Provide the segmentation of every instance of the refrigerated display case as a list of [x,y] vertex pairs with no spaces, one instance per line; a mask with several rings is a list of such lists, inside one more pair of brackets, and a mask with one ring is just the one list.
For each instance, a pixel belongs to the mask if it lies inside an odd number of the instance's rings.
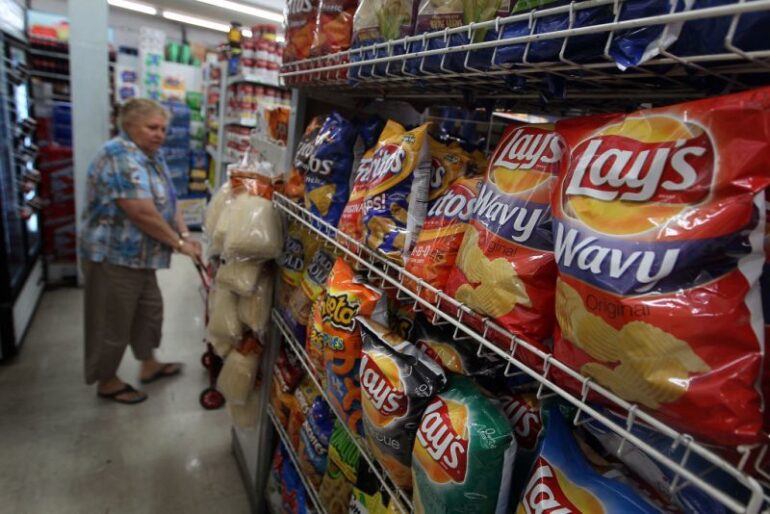
[[43,267],[40,259],[41,243],[41,221],[38,211],[43,205],[38,193],[39,172],[34,168],[38,150],[32,139],[36,124],[30,115],[27,57],[27,44],[23,34],[4,30],[0,34],[0,100],[0,334],[0,361],[16,355],[43,290]]

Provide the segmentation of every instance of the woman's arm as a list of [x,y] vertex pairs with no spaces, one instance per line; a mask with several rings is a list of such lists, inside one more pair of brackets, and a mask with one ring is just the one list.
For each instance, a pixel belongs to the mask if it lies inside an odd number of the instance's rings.
[[176,250],[191,257],[195,260],[200,260],[201,254],[200,247],[183,240],[180,245],[180,236],[163,218],[157,209],[152,199],[117,199],[117,204],[134,224],[147,235]]
[[175,219],[176,227],[180,235],[184,235],[189,234],[189,230],[184,220],[183,215],[180,208],[177,207],[175,215]]

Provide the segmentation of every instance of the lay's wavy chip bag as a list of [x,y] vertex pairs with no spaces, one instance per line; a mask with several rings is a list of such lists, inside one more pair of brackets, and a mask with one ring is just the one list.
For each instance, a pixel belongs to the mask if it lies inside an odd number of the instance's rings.
[[354,158],[354,147],[358,132],[354,124],[334,111],[326,119],[316,137],[312,154],[308,160],[305,184],[305,207],[313,214],[323,219],[326,223],[336,226],[349,196],[349,180]]
[[554,285],[556,274],[551,227],[550,192],[556,180],[564,148],[562,141],[551,125],[509,126],[491,158],[484,182],[477,197],[472,216],[457,257],[457,265],[448,278],[446,289],[448,293],[480,314],[492,318],[516,335],[536,341],[541,341],[551,336],[554,320]]
[[397,486],[408,490],[412,488],[411,462],[413,445],[418,424],[425,407],[432,397],[446,386],[446,378],[441,368],[416,347],[377,323],[364,317],[358,317],[363,343],[363,356],[360,369],[361,397],[365,433],[374,457],[388,472],[391,478]]
[[370,317],[382,323],[387,323],[387,308],[383,294],[357,277],[351,267],[342,258],[337,258],[327,283],[326,300],[321,311],[323,344],[328,396],[333,408],[344,418],[349,429],[363,436],[363,429],[361,415],[361,394],[359,382],[359,370],[362,353],[361,335],[356,317],[360,315]]
[[413,449],[412,467],[414,485],[413,500],[415,514],[505,514],[508,510],[509,492],[516,445],[508,420],[498,406],[490,399],[468,378],[454,374],[449,379],[448,387],[429,403],[421,419]]
[[[556,297],[557,328],[553,347],[557,358],[624,398],[654,412],[662,421],[705,440],[729,445],[756,441],[762,423],[758,383],[764,346],[759,280],[763,261],[764,189],[770,182],[770,88],[611,117],[566,120],[556,125],[569,146],[570,158],[563,161],[561,178],[553,193],[555,254],[559,269]],[[579,386],[568,380],[567,384],[579,391]]]
[[[455,181],[440,195],[430,202],[424,224],[406,264],[406,270],[440,290],[444,289],[450,274],[455,265],[458,253],[474,208],[479,189],[483,180],[480,176],[471,178],[460,178]],[[427,290],[420,294],[430,301],[435,302],[434,295]]]
[[618,481],[605,478],[593,469],[583,454],[556,402],[547,402],[544,406],[541,414],[545,425],[543,437],[540,444],[539,454],[533,466],[528,483],[516,510],[516,514],[530,514],[548,512],[565,512],[600,514],[655,514],[660,512],[629,487]]
[[427,142],[427,123],[409,132],[394,122],[390,130],[386,128],[381,135],[368,172],[358,177],[359,183],[365,187],[363,225],[367,245],[382,252],[387,256],[400,263],[407,257],[416,239],[425,216],[429,191],[430,165]]

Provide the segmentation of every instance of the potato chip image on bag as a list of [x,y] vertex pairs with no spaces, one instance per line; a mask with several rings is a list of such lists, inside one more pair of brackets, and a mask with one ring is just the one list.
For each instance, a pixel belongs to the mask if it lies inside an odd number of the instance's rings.
[[394,122],[390,129],[386,128],[380,138],[369,171],[358,178],[360,184],[365,185],[363,225],[367,245],[382,252],[387,256],[399,263],[403,262],[410,252],[422,225],[427,208],[430,177],[430,164],[427,142],[427,123],[410,132]]
[[[553,192],[555,258],[560,271],[555,303],[558,325],[553,342],[556,357],[619,396],[650,411],[667,424],[709,442],[729,445],[756,442],[762,425],[761,402],[758,385],[764,344],[759,278],[762,269],[765,202],[764,191],[770,181],[766,166],[770,156],[770,89],[764,89],[626,114],[559,121],[557,128],[569,146],[570,158],[563,161],[561,178]],[[579,392],[579,385],[568,380],[564,383]]]
[[[507,129],[490,159],[486,176],[476,199],[472,216],[456,258],[456,266],[449,275],[446,287],[448,293],[483,316],[488,316],[516,335],[536,342],[551,337],[554,320],[554,289],[556,274],[551,228],[550,193],[556,179],[565,145],[551,125],[517,125]],[[526,360],[527,355],[523,351],[520,356]]]
[[516,510],[516,514],[529,514],[535,512],[567,512],[601,514],[627,513],[632,514],[654,514],[660,511],[640,496],[629,486],[619,481],[606,478],[593,469],[582,452],[563,414],[561,413],[557,402],[547,402],[543,407],[541,415],[544,426],[542,439],[539,446],[539,454],[532,467],[530,477]]
[[353,152],[358,132],[354,124],[334,111],[326,119],[316,137],[312,155],[309,157],[305,183],[305,207],[314,215],[319,217],[325,222],[336,227],[349,196],[349,180],[354,157]]
[[419,514],[504,514],[508,512],[509,495],[513,462],[516,452],[516,443],[508,421],[498,405],[467,377],[452,375],[445,390],[433,398],[426,408],[420,421],[413,449],[412,468],[414,487],[413,493],[414,513]]
[[433,396],[444,388],[446,380],[443,370],[415,346],[376,322],[363,317],[358,318],[363,344],[363,356],[360,367],[361,399],[365,433],[374,457],[387,470],[389,475],[398,487],[409,490],[412,486],[411,465],[413,445],[418,424],[425,408]]
[[387,322],[387,308],[385,298],[381,291],[365,283],[342,258],[337,258],[327,283],[326,298],[321,314],[321,335],[323,339],[324,363],[326,371],[327,391],[331,406],[342,416],[350,430],[363,436],[359,371],[362,354],[361,335],[356,317],[360,315],[369,317],[383,324]]

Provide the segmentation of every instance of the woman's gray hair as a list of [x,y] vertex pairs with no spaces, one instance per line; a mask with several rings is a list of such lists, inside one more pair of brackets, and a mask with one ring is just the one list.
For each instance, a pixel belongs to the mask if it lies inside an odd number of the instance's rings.
[[153,100],[144,98],[131,98],[121,105],[118,114],[118,125],[122,131],[126,131],[126,125],[133,123],[137,120],[155,114],[162,114],[167,121],[171,118],[169,110],[159,103]]

